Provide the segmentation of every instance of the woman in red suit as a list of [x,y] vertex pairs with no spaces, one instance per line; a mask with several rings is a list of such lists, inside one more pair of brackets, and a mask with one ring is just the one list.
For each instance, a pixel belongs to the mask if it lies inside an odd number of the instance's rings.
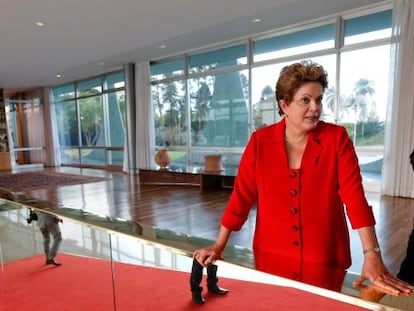
[[243,154],[232,194],[222,217],[221,228],[215,243],[208,247],[195,251],[193,256],[202,266],[207,266],[220,258],[232,231],[239,231],[246,220],[252,206],[257,205],[256,225],[253,246],[256,269],[338,291],[341,287],[345,273],[351,262],[349,234],[345,214],[349,218],[352,228],[358,230],[365,258],[361,275],[354,285],[359,287],[366,279],[377,285],[385,292],[392,295],[411,294],[412,290],[409,285],[393,277],[384,266],[374,228],[375,222],[372,210],[365,197],[357,157],[352,143],[344,127],[320,121],[323,93],[327,86],[327,74],[322,66],[308,61],[293,64],[282,69],[276,87],[276,97],[282,118],[280,122],[258,130],[252,134]]

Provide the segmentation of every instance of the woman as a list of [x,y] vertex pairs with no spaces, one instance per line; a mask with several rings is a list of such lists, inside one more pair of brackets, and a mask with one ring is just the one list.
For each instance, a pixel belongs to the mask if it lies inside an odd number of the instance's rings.
[[207,266],[220,258],[232,231],[239,231],[246,220],[252,206],[257,205],[256,225],[253,246],[256,269],[334,290],[340,291],[345,273],[351,262],[349,234],[346,221],[344,207],[353,228],[358,230],[365,258],[361,276],[353,285],[360,286],[364,280],[370,280],[391,295],[412,294],[409,285],[391,276],[382,261],[374,228],[375,222],[372,210],[365,197],[357,157],[345,128],[320,121],[323,93],[327,86],[327,74],[322,66],[308,61],[293,64],[282,69],[276,87],[276,96],[282,121],[258,130],[252,134],[242,157],[233,191],[223,215],[221,228],[215,244],[194,252],[193,256],[202,266]]

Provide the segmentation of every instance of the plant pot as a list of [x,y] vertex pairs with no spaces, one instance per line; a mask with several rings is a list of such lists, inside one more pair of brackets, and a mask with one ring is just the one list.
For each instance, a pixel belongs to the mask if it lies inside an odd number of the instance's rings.
[[166,169],[171,161],[171,160],[168,153],[166,149],[160,149],[155,153],[154,160],[156,164],[161,168],[159,169]]
[[203,158],[205,158],[205,162],[204,171],[207,172],[219,172],[223,170],[223,168],[221,162],[222,155],[207,155]]

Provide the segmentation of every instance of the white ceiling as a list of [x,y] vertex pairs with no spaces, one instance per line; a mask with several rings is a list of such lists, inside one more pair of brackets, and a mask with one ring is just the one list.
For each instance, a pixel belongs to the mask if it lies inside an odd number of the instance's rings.
[[[124,63],[158,58],[232,39],[239,38],[333,14],[383,1],[375,0],[202,0],[35,0],[2,0],[0,4],[0,88],[9,89],[18,89],[59,84],[109,71],[119,67]],[[45,22],[45,27],[40,28],[34,24],[38,21]],[[261,23],[253,23],[252,18],[261,18]],[[64,76],[60,79],[56,78],[57,73]],[[161,44],[166,45],[164,49],[159,48]]]

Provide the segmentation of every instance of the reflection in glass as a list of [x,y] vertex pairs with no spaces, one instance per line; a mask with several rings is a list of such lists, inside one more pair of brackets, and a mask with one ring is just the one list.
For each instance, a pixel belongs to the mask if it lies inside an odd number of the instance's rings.
[[[148,225],[92,214],[85,211],[62,207],[55,207],[50,203],[30,198],[19,197],[19,202],[25,202],[37,208],[42,208],[64,219],[61,225],[63,240],[57,257],[64,266],[51,269],[62,269],[71,263],[71,268],[77,259],[85,272],[91,270],[84,265],[95,264],[101,266],[99,280],[105,280],[105,297],[112,297],[104,302],[108,310],[121,308],[120,301],[126,298],[124,291],[116,290],[123,286],[138,288],[139,279],[135,279],[137,283],[126,283],[122,270],[137,273],[145,267],[156,267],[166,271],[170,270],[188,273],[191,271],[192,260],[191,256],[192,250],[209,245],[212,241],[157,228]],[[54,270],[42,270],[44,266],[42,237],[35,223],[27,224],[28,210],[27,205],[0,200],[0,244],[3,254],[4,271],[0,278],[9,271],[7,264],[31,258],[42,261],[36,267],[36,275],[40,270],[49,273]],[[288,275],[284,278],[250,269],[253,267],[251,250],[228,245],[223,255],[227,261],[218,261],[219,277],[276,285],[272,290],[273,295],[284,288],[291,288],[294,292],[304,291],[306,295],[319,295],[374,310],[379,310],[380,305],[368,303],[358,299],[327,291],[320,288],[289,280],[292,276]],[[310,264],[302,270],[304,278],[313,282],[326,284],[336,279],[337,275],[331,271],[314,267]],[[297,264],[285,258],[276,265],[278,273],[289,274],[289,266]],[[350,285],[355,276],[351,276],[344,281],[342,292],[350,289],[350,295],[356,296],[360,295]],[[79,304],[91,304],[101,301],[102,297],[91,295],[85,290],[85,300]],[[176,289],[183,293],[188,293],[188,304],[192,300],[187,281],[188,287]],[[160,284],[160,278],[158,273],[156,278],[147,284]],[[72,282],[82,279],[81,275],[74,274],[71,278]],[[60,288],[70,293],[74,288],[70,286]],[[60,305],[70,305],[70,300],[59,301]],[[11,289],[12,284],[5,282],[5,289]],[[407,299],[399,301],[406,304],[411,302]],[[100,287],[104,285],[96,283],[92,286]],[[31,301],[35,303],[37,297],[33,296]],[[96,278],[92,278],[88,284],[92,284]],[[39,284],[27,285],[33,288]],[[5,298],[10,300],[6,290]],[[131,264],[127,268],[121,264]],[[381,310],[389,310],[384,305]],[[283,266],[288,270],[282,271]],[[113,301],[117,306],[112,306]],[[276,258],[268,258],[272,261]],[[145,303],[145,297],[141,302]]]

